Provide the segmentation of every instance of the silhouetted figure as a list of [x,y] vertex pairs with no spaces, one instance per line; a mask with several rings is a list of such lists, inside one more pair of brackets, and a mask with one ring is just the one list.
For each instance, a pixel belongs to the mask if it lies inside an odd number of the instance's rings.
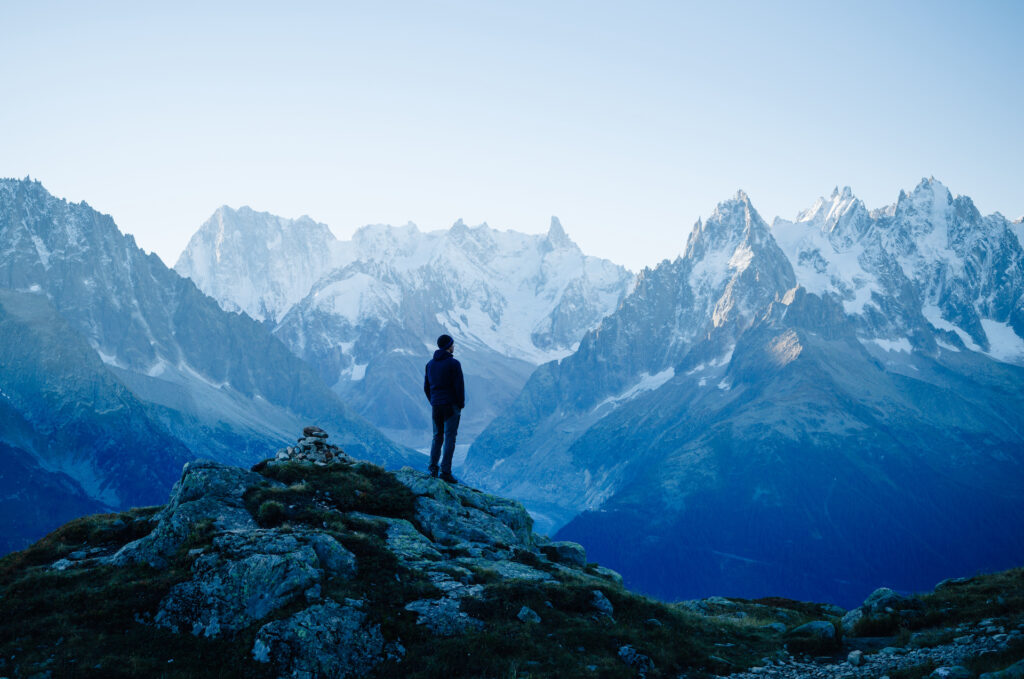
[[454,341],[451,336],[444,334],[437,339],[438,349],[425,367],[424,391],[432,407],[433,436],[430,454],[429,470],[432,477],[437,477],[440,470],[440,478],[449,483],[458,483],[451,471],[456,438],[462,410],[465,404],[464,380],[461,365],[453,356],[454,350]]

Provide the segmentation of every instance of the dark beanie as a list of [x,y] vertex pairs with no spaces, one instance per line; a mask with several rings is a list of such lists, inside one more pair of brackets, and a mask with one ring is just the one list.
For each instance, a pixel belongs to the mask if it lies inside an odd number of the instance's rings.
[[437,340],[437,345],[440,350],[446,350],[454,344],[454,341],[452,337],[446,334],[442,334]]

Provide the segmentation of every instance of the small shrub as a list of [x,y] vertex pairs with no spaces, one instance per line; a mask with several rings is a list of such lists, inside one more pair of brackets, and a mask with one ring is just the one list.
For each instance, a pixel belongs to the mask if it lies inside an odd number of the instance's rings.
[[274,527],[279,525],[285,520],[287,512],[284,504],[275,500],[268,500],[260,504],[257,516],[257,522],[264,527]]

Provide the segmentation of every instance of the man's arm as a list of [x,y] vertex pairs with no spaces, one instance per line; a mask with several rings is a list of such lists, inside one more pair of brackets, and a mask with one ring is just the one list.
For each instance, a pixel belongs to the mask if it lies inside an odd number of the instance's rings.
[[465,407],[465,391],[463,374],[460,363],[456,362],[455,380],[454,381],[456,406],[461,410]]
[[425,367],[424,382],[424,392],[426,396],[428,401],[430,400],[430,388],[429,381]]

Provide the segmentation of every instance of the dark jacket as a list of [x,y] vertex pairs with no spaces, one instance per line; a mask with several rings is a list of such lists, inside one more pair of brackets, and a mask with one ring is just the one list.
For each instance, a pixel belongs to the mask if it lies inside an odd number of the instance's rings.
[[444,405],[453,405],[461,409],[465,407],[465,399],[464,380],[460,362],[446,351],[440,349],[435,351],[433,359],[427,363],[425,370],[424,391],[431,404],[435,406]]

